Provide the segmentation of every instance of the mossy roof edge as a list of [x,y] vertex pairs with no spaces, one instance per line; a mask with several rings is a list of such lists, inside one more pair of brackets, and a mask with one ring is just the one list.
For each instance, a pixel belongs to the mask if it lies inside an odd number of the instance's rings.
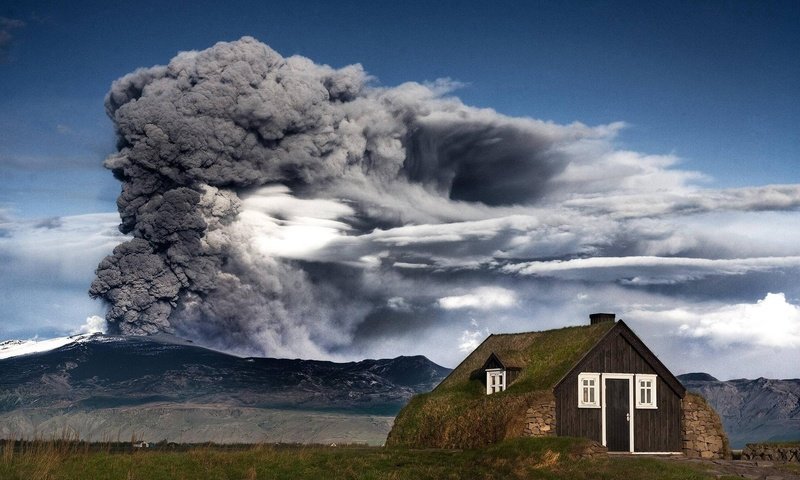
[[617,325],[612,322],[604,322],[593,325],[575,326],[543,331],[493,334],[488,337],[459,364],[439,385],[432,393],[442,392],[466,387],[471,380],[479,380],[476,374],[489,356],[494,353],[508,363],[523,368],[520,377],[508,388],[525,391],[550,390],[609,332]]

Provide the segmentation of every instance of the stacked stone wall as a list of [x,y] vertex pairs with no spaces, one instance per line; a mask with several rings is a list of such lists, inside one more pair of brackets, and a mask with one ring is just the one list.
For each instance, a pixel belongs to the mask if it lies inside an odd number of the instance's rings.
[[747,444],[745,449],[742,452],[742,460],[761,460],[785,462],[800,462],[800,444],[796,444],[792,445],[788,444],[784,445],[778,444]]
[[555,436],[556,432],[555,403],[555,399],[549,399],[540,401],[532,405],[526,410],[525,419],[525,426],[523,432],[523,436],[530,437],[538,437]]
[[683,453],[687,456],[693,458],[718,459],[722,458],[731,459],[731,453],[728,440],[718,415],[707,403],[703,397],[688,392],[682,401],[683,409],[682,429],[683,445]]

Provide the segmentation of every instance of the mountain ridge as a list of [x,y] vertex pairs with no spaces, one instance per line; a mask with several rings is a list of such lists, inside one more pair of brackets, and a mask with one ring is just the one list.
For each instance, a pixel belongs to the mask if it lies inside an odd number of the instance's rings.
[[800,440],[800,379],[769,379],[762,377],[755,379],[737,379],[721,381],[705,373],[691,373],[677,376],[688,390],[704,396],[719,414],[733,448],[743,448],[746,443],[773,441]]
[[[60,424],[76,431],[92,431],[94,437],[112,437],[148,424],[147,431],[157,436],[159,429],[183,440],[216,441],[214,429],[227,441],[236,441],[235,425],[243,431],[241,441],[262,438],[274,440],[276,427],[280,430],[279,438],[291,438],[295,441],[317,441],[316,433],[327,428],[338,441],[347,441],[349,424],[361,425],[350,441],[373,440],[388,433],[393,417],[414,394],[431,390],[451,370],[433,363],[424,356],[402,356],[391,359],[370,359],[342,363],[316,360],[239,357],[166,337],[103,335],[77,336],[74,341],[50,350],[13,356],[0,360],[0,420],[4,425],[0,435],[28,435]],[[242,413],[265,427],[259,429],[239,423]],[[91,415],[109,423],[106,430],[95,428]],[[119,422],[124,416],[130,417],[130,425]]]

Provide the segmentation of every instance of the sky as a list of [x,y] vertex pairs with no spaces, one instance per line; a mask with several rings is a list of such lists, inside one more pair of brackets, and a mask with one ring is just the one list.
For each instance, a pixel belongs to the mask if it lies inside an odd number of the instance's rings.
[[[800,6],[794,2],[228,2],[197,1],[178,6],[156,2],[21,2],[0,5],[0,268],[0,339],[56,336],[83,330],[88,318],[106,315],[106,303],[88,298],[89,288],[120,306],[119,286],[92,284],[99,261],[133,236],[147,237],[146,257],[176,269],[176,256],[156,252],[165,245],[178,246],[206,270],[181,265],[189,279],[158,299],[159,313],[118,322],[134,329],[164,324],[203,343],[235,353],[341,359],[420,354],[451,367],[489,333],[538,330],[585,323],[593,311],[614,311],[627,322],[674,372],[706,371],[718,377],[800,377],[800,246],[798,242],[800,83]],[[292,99],[306,101],[317,81],[328,89],[331,103],[286,104],[278,97],[254,98],[247,113],[214,105],[246,132],[269,128],[318,148],[322,128],[333,128],[333,150],[347,156],[349,167],[333,175],[322,155],[302,164],[290,148],[279,173],[259,166],[244,179],[202,173],[186,184],[203,197],[192,211],[205,225],[191,242],[155,239],[142,212],[123,235],[116,201],[122,185],[102,163],[117,150],[146,144],[141,134],[149,123],[176,133],[196,120],[189,114],[169,124],[153,105],[148,111],[119,88],[120,106],[103,104],[116,79],[156,65],[224,67],[226,60],[218,50],[198,59],[177,56],[180,51],[200,51],[246,36],[264,43],[283,60],[298,54],[309,62],[289,61],[288,79],[299,73]],[[129,173],[145,160],[123,150],[127,185],[153,179]],[[157,83],[166,74],[146,69],[128,78]],[[261,43],[231,44],[251,61]],[[299,126],[279,123],[299,112],[314,118]],[[335,103],[329,83],[341,82],[345,91]],[[261,110],[281,105],[270,125]],[[177,104],[186,98],[177,90],[165,98]],[[116,272],[125,254],[102,272]],[[343,117],[358,131],[340,128]],[[121,145],[114,131],[129,135]]]

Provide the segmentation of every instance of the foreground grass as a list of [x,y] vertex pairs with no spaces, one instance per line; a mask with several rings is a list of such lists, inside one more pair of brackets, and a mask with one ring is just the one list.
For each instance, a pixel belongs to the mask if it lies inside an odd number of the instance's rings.
[[392,449],[373,447],[293,447],[260,445],[238,450],[203,447],[182,452],[142,451],[131,453],[115,453],[43,444],[20,452],[8,441],[0,451],[0,478],[6,480],[128,479],[132,480],[189,479],[283,480],[322,479],[532,479],[631,479],[644,478],[656,480],[699,479],[713,478],[697,466],[673,464],[650,458],[624,458],[616,457],[587,460],[576,459],[575,455],[583,446],[583,440],[564,438],[516,439],[483,449],[461,451]]

